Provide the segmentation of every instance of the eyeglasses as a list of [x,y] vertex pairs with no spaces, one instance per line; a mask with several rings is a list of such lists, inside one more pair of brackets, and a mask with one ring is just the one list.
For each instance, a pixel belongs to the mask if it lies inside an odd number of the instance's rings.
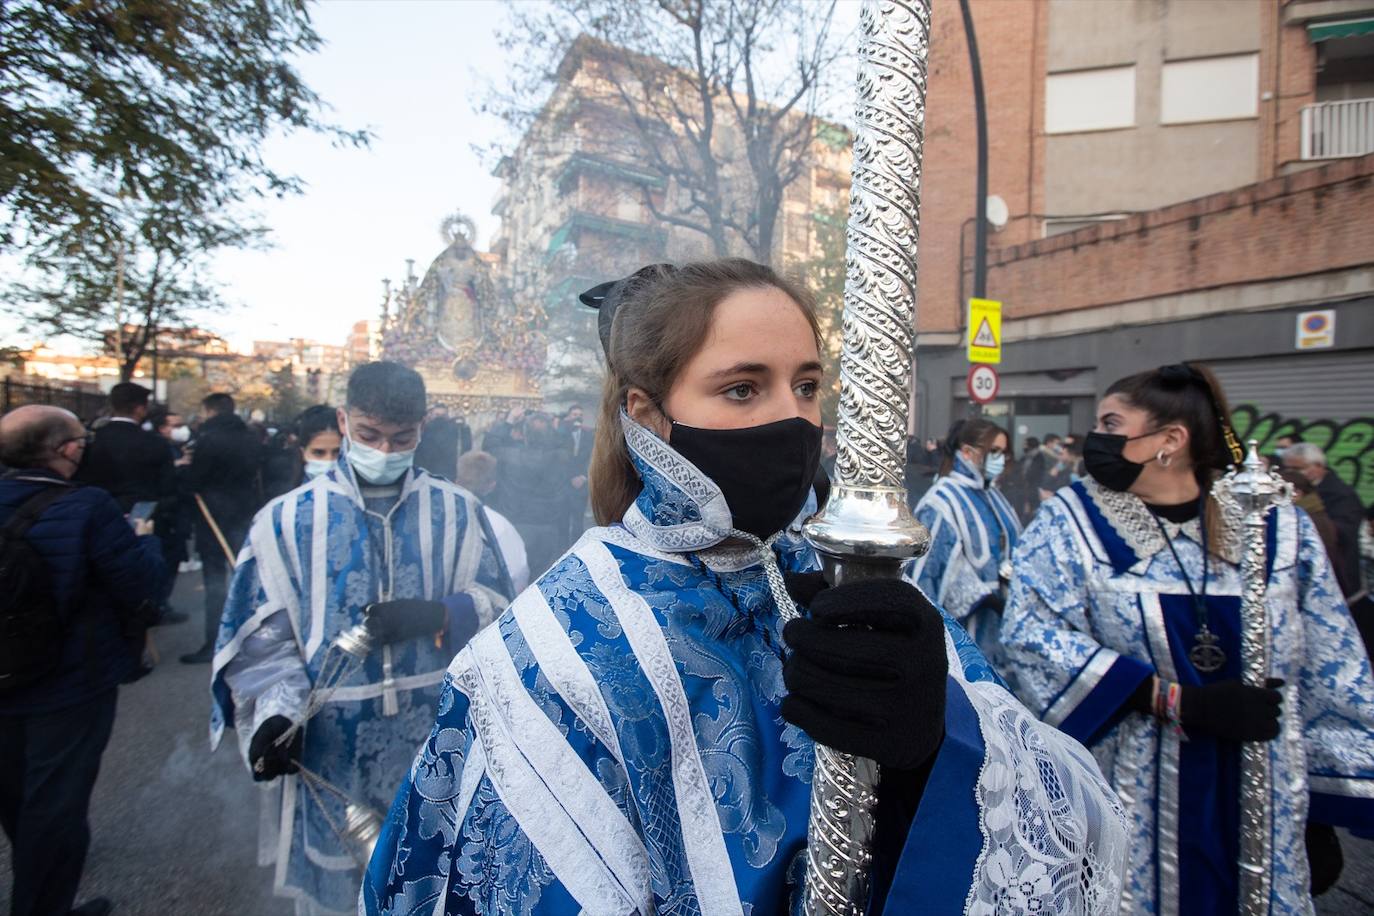
[[95,437],[94,433],[88,431],[79,436],[67,438],[58,444],[58,449],[70,443],[80,441],[87,447],[93,443]]

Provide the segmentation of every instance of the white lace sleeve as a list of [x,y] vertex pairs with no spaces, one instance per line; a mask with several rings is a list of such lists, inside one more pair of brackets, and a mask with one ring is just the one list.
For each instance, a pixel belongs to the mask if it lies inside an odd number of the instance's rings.
[[302,720],[312,686],[285,610],[272,613],[260,627],[245,639],[240,650],[225,667],[223,677],[231,692],[236,711],[235,722],[241,753],[245,755],[252,736],[260,725],[271,716],[280,715],[297,722]]
[[968,914],[1028,913],[1109,915],[1118,911],[1126,865],[1127,837],[1124,811],[1093,757],[1077,741],[1032,717],[1010,693],[990,681],[966,685],[967,696],[978,713],[987,753],[977,787],[984,843],[965,908]]

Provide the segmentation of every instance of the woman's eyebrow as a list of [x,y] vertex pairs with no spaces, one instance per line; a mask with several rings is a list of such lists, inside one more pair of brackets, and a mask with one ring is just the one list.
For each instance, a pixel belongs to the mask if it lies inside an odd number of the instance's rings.
[[730,367],[713,372],[708,375],[708,379],[716,379],[743,374],[767,374],[771,369],[764,364],[751,362],[740,362]]

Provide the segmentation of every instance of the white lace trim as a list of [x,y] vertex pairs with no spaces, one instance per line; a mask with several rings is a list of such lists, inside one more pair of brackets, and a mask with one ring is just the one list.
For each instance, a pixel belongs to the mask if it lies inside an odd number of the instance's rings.
[[[1084,483],[1088,496],[1116,532],[1139,559],[1147,559],[1168,548],[1158,522],[1140,498],[1128,492],[1113,491],[1088,478]],[[1239,563],[1242,531],[1238,513],[1225,509],[1221,514],[1221,544],[1208,544],[1211,551],[1231,563]],[[1202,541],[1201,519],[1194,519],[1180,525],[1164,520],[1165,529],[1172,539],[1180,533],[1198,543]]]
[[515,600],[510,610],[542,674],[578,718],[585,722],[594,735],[623,766],[624,759],[611,715],[594,677],[570,640],[566,631],[554,615],[541,591],[530,588]]
[[[652,899],[649,853],[629,821],[558,728],[538,706],[524,686],[498,629],[489,627],[476,637],[473,657],[478,674],[517,749],[603,861],[618,883],[643,909]],[[534,840],[527,821],[520,819],[521,824]]]
[[1078,743],[1033,718],[1005,689],[988,681],[963,686],[978,715],[987,753],[977,786],[984,845],[975,867],[965,909],[969,915],[1039,912],[1107,916],[1118,911],[1127,851],[1126,817],[1113,791],[1102,778],[1094,759]]
[[659,548],[674,551],[701,550],[718,543],[729,536],[732,526],[732,516],[723,494],[716,484],[654,433],[632,420],[622,409],[620,417],[627,447],[632,453],[645,463],[669,485],[675,487],[691,499],[702,517],[700,521],[663,524],[646,517],[634,503],[627,512],[623,522],[637,537]]

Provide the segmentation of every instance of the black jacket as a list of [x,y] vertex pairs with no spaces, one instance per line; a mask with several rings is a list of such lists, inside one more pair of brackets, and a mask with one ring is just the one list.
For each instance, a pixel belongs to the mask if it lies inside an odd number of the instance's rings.
[[171,451],[166,440],[155,433],[143,429],[135,423],[122,420],[112,420],[95,433],[94,440],[87,450],[75,478],[80,483],[101,488],[111,494],[125,513],[138,501],[155,501],[159,503],[159,513],[174,511],[177,484]]
[[1363,509],[1357,492],[1329,469],[1326,475],[1316,489],[1321,498],[1327,514],[1336,529],[1339,553],[1339,558],[1332,558],[1343,594],[1348,597],[1358,592],[1360,579],[1359,530],[1363,520]]
[[[241,418],[232,414],[220,414],[207,418],[193,444],[191,462],[186,474],[186,483],[192,493],[200,495],[234,550],[254,515],[262,503],[260,472],[262,448],[258,438]],[[198,507],[197,543],[200,550],[220,549],[205,526]]]
[[48,713],[81,703],[115,686],[131,672],[138,662],[148,618],[160,595],[165,571],[159,543],[154,536],[136,537],[115,500],[101,488],[73,486],[49,471],[13,471],[0,481],[0,525],[24,503],[46,486],[64,486],[72,489],[47,508],[29,530],[26,539],[47,564],[59,611],[69,632],[57,670],[40,681],[0,698],[0,715]]
[[471,435],[465,424],[460,424],[449,418],[436,418],[425,425],[420,442],[416,449],[415,464],[432,474],[451,481],[456,475],[457,458],[471,446]]

